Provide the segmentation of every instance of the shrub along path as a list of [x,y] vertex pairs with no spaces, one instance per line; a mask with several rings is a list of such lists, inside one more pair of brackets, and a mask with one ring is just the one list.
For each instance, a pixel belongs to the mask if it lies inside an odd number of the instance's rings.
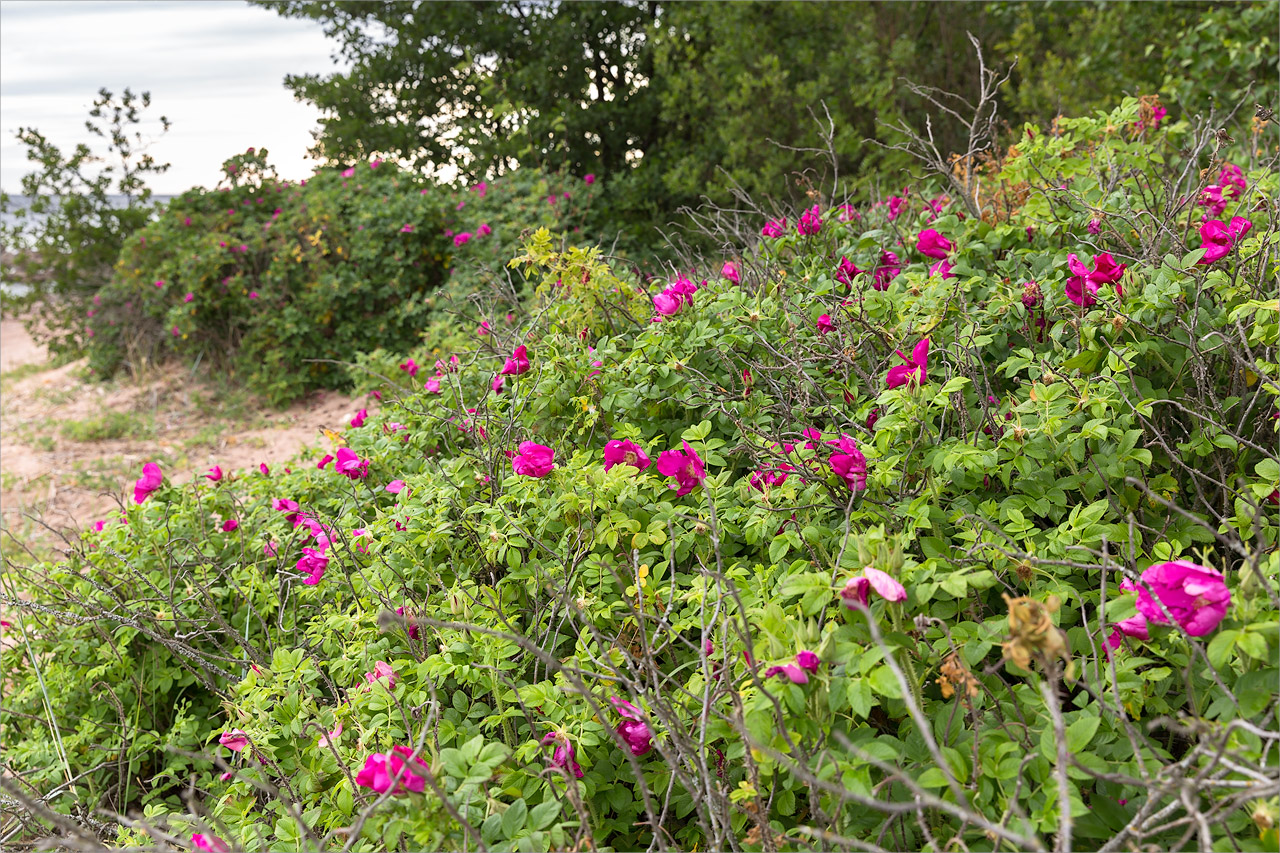
[[55,367],[15,318],[5,318],[0,333],[3,369],[0,373],[0,541],[9,546],[19,541],[40,552],[57,545],[59,535],[83,530],[113,511],[117,497],[125,495],[143,461],[160,461],[176,483],[187,482],[216,464],[228,473],[244,468],[283,464],[309,443],[322,438],[321,428],[342,428],[365,402],[334,392],[318,392],[282,411],[272,410],[247,393],[209,376],[192,377],[189,369],[181,365],[164,366],[134,380],[123,379],[105,384],[89,382],[83,360]]

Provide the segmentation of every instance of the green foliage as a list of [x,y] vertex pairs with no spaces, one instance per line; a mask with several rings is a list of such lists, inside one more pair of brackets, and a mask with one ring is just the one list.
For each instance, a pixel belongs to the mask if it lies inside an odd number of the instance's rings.
[[[34,128],[19,128],[16,135],[37,170],[21,178],[26,205],[0,192],[0,244],[13,258],[6,258],[6,277],[26,284],[27,292],[16,300],[6,293],[6,301],[28,314],[27,330],[56,356],[79,355],[86,341],[85,318],[91,296],[110,279],[113,266],[128,237],[152,219],[155,209],[146,181],[148,176],[163,174],[170,166],[158,163],[146,152],[149,142],[142,137],[143,111],[150,107],[150,92],[137,96],[127,87],[118,98],[104,87],[94,101],[85,127],[106,142],[105,156],[100,156],[82,142],[68,155]],[[161,133],[168,132],[170,121],[160,116]]]
[[[1279,189],[1272,164],[1244,164],[1248,186],[1223,214],[1251,216],[1255,225],[1223,260],[1207,265],[1184,204],[1200,190],[1175,178],[1222,166],[1191,143],[1185,122],[1134,130],[1142,105],[1132,98],[1110,113],[1059,122],[1057,134],[1034,133],[1004,160],[1001,183],[1025,190],[1022,208],[968,218],[914,194],[896,214],[875,206],[851,221],[825,210],[821,230],[740,247],[741,285],[711,274],[677,313],[652,323],[647,304],[593,249],[557,248],[548,231],[535,232],[516,261],[538,285],[520,316],[496,324],[439,377],[439,394],[386,387],[383,412],[332,440],[368,460],[367,477],[345,478],[328,462],[161,489],[61,565],[25,569],[22,641],[2,651],[20,689],[5,706],[6,761],[39,791],[78,777],[56,809],[101,802],[142,804],[149,822],[178,836],[211,831],[246,849],[497,849],[648,848],[658,831],[671,849],[792,848],[894,837],[896,849],[1013,847],[1100,846],[1124,832],[1138,846],[1178,849],[1184,828],[1146,823],[1163,807],[1213,809],[1212,847],[1264,850],[1246,781],[1275,777],[1279,522],[1267,501],[1280,484],[1273,413],[1280,398],[1274,209],[1254,209]],[[1152,622],[1149,639],[1107,643],[1115,624],[1135,614],[1135,593],[1119,588],[1154,563],[1183,558],[1221,571],[1232,596],[1223,621],[1204,637]],[[651,456],[688,444],[706,462],[706,481],[680,497],[657,469],[601,464],[609,439],[637,441]],[[354,780],[368,756],[405,745],[424,758],[425,793],[379,797]],[[1108,252],[1129,265],[1118,290],[1104,285],[1089,309],[1065,297],[1070,255]],[[846,608],[839,591],[870,567],[901,583],[905,597]],[[637,757],[619,736],[615,697],[636,705],[655,748]],[[931,341],[925,380],[887,389],[886,373],[925,336]],[[553,448],[556,467],[543,478],[515,475],[510,457],[527,440]],[[920,229],[935,228],[954,244],[947,278],[913,248]],[[899,253],[903,270],[878,290],[867,273],[836,279],[841,258],[872,270],[887,249]],[[865,454],[866,488],[854,489],[831,468],[835,441]],[[769,671],[804,649],[821,659],[804,684]],[[550,766],[552,731],[574,745],[583,779]],[[300,561],[321,535],[329,562],[317,584]],[[530,369],[490,383],[516,345],[527,346]],[[90,687],[99,678],[132,685],[118,707]],[[216,742],[229,729],[243,730],[252,746],[232,756]],[[180,799],[190,774],[204,796],[198,811]],[[47,710],[32,669],[39,665],[58,702]],[[98,766],[90,742],[133,770]],[[1201,788],[1188,804],[1187,778],[1225,783]]]

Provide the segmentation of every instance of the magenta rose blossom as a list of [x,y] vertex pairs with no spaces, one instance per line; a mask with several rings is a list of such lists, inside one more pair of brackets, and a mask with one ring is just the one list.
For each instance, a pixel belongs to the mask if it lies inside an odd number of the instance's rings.
[[1138,592],[1137,604],[1138,612],[1150,622],[1168,625],[1165,609],[1189,636],[1203,636],[1213,631],[1223,619],[1231,602],[1231,595],[1222,574],[1214,569],[1185,561],[1174,561],[1153,565],[1142,573],[1141,584],[1135,584],[1127,579],[1121,583],[1121,589]]
[[1116,649],[1121,645],[1123,635],[1144,641],[1149,640],[1148,623],[1146,617],[1139,613],[1134,616],[1114,624],[1114,629],[1105,642],[1109,648]]
[[550,762],[550,766],[572,774],[575,778],[582,779],[584,774],[575,758],[575,750],[567,735],[562,732],[556,731],[547,734],[541,741],[541,745],[545,746],[555,744]]
[[707,478],[703,461],[687,441],[682,441],[683,451],[671,450],[661,452],[656,467],[661,474],[668,477],[675,477],[678,485],[677,496],[683,496],[691,492],[694,487],[701,484]]
[[683,301],[680,296],[669,289],[666,289],[654,296],[653,301],[654,307],[658,314],[664,316],[671,316],[679,312],[683,305]]
[[897,354],[906,364],[891,367],[886,375],[886,384],[889,389],[894,389],[912,382],[922,386],[927,380],[928,355],[931,342],[929,338],[923,338],[913,349],[912,355],[909,359],[901,350],[897,350]]
[[787,664],[783,665],[777,665],[767,668],[763,677],[768,678],[778,675],[786,677],[794,684],[807,684],[809,679],[807,674],[804,669],[797,665],[793,664]]
[[314,549],[306,546],[303,550],[304,556],[299,559],[296,564],[297,570],[309,576],[303,580],[304,584],[312,586],[318,585],[326,572],[329,558],[323,553],[323,549]]
[[907,595],[904,587],[887,573],[872,567],[866,567],[861,575],[850,578],[840,592],[840,596],[845,606],[850,609],[866,609],[869,604],[869,593],[873,591],[890,602],[901,602],[906,600]]
[[160,488],[164,479],[162,471],[157,464],[152,462],[143,465],[143,475],[135,482],[134,493],[135,503],[142,504],[152,493]]
[[219,741],[220,745],[225,746],[233,752],[238,752],[242,751],[249,746],[249,741],[245,732],[238,729],[234,729],[223,732],[220,736]]
[[1232,217],[1229,225],[1217,220],[1208,220],[1203,223],[1200,230],[1204,255],[1197,263],[1203,265],[1211,264],[1223,258],[1231,252],[1236,242],[1252,228],[1252,222],[1242,217]]
[[525,345],[519,345],[513,352],[512,356],[506,360],[502,369],[499,375],[520,375],[526,372],[530,369],[530,363],[527,353],[527,349]]
[[819,669],[821,661],[817,654],[811,651],[803,650],[796,655],[797,664],[804,670],[810,673],[816,673]]
[[519,453],[512,460],[513,469],[516,474],[538,478],[544,477],[551,472],[554,467],[554,451],[549,447],[526,440],[519,445]]
[[864,272],[846,257],[842,256],[836,275],[836,280],[846,285],[851,285],[853,277]]
[[220,466],[216,465],[207,470],[209,471],[204,476],[211,481],[215,482],[220,481],[223,477],[223,472]]
[[335,461],[335,470],[340,473],[352,479],[359,479],[367,476],[370,460],[363,458],[348,448],[342,447],[337,450]]
[[652,732],[644,721],[643,713],[634,705],[617,697],[611,697],[610,701],[623,719],[615,729],[630,748],[633,755],[639,757],[650,751],[652,747]]
[[804,212],[799,221],[797,227],[798,232],[801,236],[816,234],[820,233],[823,224],[820,215],[820,209],[818,205],[814,205],[811,209]]
[[875,270],[873,276],[873,289],[881,291],[887,290],[892,280],[901,273],[899,257],[893,252],[885,251],[881,255],[879,265]]
[[604,452],[604,469],[608,472],[613,466],[621,464],[631,466],[644,471],[651,463],[650,459],[642,448],[630,440],[612,440],[605,445]]
[[[356,784],[371,789],[380,794],[389,792],[397,794],[407,792],[421,793],[425,790],[427,763],[419,756],[414,756],[411,748],[407,746],[393,746],[391,754],[375,753],[368,756],[363,767],[355,779]],[[407,761],[411,757],[422,770]]]
[[762,236],[774,238],[781,238],[785,233],[788,226],[786,218],[776,220],[769,220],[761,230]]
[[931,276],[939,276],[945,280],[958,277],[952,270],[952,265],[949,261],[944,259],[939,261],[928,269]]
[[193,833],[191,839],[194,849],[208,853],[229,853],[230,848],[223,839],[215,835],[208,835],[200,833]]
[[917,250],[925,256],[937,259],[945,259],[954,247],[950,241],[934,229],[925,229],[918,235]]
[[824,313],[818,317],[816,324],[818,332],[825,335],[835,329],[832,319],[829,314]]

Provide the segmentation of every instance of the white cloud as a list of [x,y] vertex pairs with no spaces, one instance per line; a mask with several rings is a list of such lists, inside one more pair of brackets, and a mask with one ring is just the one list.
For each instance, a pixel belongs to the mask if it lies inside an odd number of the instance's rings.
[[213,186],[222,160],[249,147],[266,148],[283,177],[295,179],[309,175],[317,164],[306,156],[319,111],[295,100],[282,84],[285,74],[326,73],[338,68],[332,62],[333,47],[315,22],[281,18],[272,11],[236,2],[20,2],[0,1],[0,186],[13,193],[28,170],[24,149],[13,137],[18,127],[35,127],[64,150],[95,139],[83,129],[88,109],[98,89],[149,91],[153,99],[149,117],[168,116],[174,127],[149,150],[157,160],[173,164],[169,172],[151,182],[158,194],[176,193],[196,185]]

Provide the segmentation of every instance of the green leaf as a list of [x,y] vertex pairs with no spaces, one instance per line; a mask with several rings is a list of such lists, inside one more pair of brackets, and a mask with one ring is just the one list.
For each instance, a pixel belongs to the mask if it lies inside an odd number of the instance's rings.
[[1209,661],[1215,668],[1220,669],[1224,666],[1240,632],[1236,630],[1229,629],[1218,633],[1209,644],[1207,654]]
[[1073,753],[1082,752],[1091,742],[1099,727],[1101,720],[1100,716],[1089,715],[1080,717],[1067,726],[1065,730],[1068,750]]
[[1267,644],[1265,639],[1262,635],[1248,631],[1244,631],[1237,637],[1237,646],[1252,658],[1263,661],[1267,661]]
[[528,812],[527,806],[523,798],[514,801],[503,814],[501,824],[503,835],[508,839],[514,838],[517,832],[524,828]]

